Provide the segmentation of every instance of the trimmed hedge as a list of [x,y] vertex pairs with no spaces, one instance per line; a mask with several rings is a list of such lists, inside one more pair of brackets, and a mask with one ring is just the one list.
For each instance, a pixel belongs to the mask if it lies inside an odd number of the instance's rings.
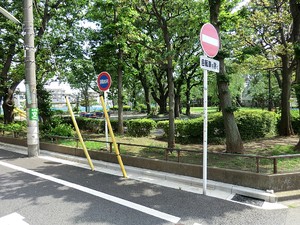
[[141,137],[150,135],[151,130],[155,128],[156,128],[156,123],[154,120],[150,119],[131,119],[133,120],[129,120],[127,124],[127,131],[130,136]]
[[[235,117],[241,136],[243,140],[249,140],[264,137],[268,135],[273,135],[277,133],[276,126],[278,121],[276,113],[272,112],[259,110],[255,111],[251,110],[247,111],[239,111],[235,113]],[[175,126],[176,136],[183,139],[196,138],[203,141],[203,117],[200,118],[193,119],[187,120],[175,120]],[[214,141],[226,138],[225,137],[225,132],[222,114],[220,113],[209,114],[208,121],[208,137],[209,141]],[[168,134],[169,125],[169,121],[159,121],[157,126],[164,130],[165,134]]]
[[249,111],[241,111],[236,113],[235,116],[240,133],[243,140],[250,140],[264,137],[268,135],[275,135],[277,132],[277,128],[278,118],[276,113],[267,111],[258,110],[252,111],[253,110]]
[[[95,133],[99,133],[104,131],[105,129],[105,121],[104,119],[100,119],[81,117],[76,117],[77,124],[80,130],[90,131]],[[111,125],[114,131],[117,131],[118,129],[118,120],[114,119],[110,120]],[[65,117],[64,119],[65,123],[70,124],[73,126],[73,123],[71,117]],[[126,123],[126,121],[124,121],[124,126]]]

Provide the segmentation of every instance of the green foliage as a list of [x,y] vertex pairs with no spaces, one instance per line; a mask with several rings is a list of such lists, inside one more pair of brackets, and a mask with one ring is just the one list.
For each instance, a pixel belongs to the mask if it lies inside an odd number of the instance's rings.
[[49,120],[48,119],[47,123],[40,124],[40,129],[42,137],[43,136],[52,135],[65,136],[69,137],[74,136],[75,133],[73,128],[72,125],[69,124],[65,122],[65,120],[60,117],[56,116],[54,116]]
[[131,107],[127,105],[124,105],[123,108],[124,111],[130,111],[131,109]]
[[65,112],[62,110],[53,110],[53,115],[63,115]]
[[13,123],[4,125],[4,128],[6,131],[19,133],[20,132],[25,132],[26,130],[26,125],[23,123],[15,122]]
[[[267,111],[257,110],[245,110],[243,111],[239,111],[235,113],[235,116],[240,133],[243,140],[249,140],[264,137],[268,135],[276,133],[276,126],[278,119],[276,113]],[[177,137],[184,140],[192,139],[197,139],[202,142],[203,136],[203,118],[195,118],[197,119],[181,120],[175,120],[175,126]],[[218,142],[225,138],[225,131],[223,122],[223,118],[221,113],[213,113],[208,115],[208,140],[211,142]],[[157,125],[160,128],[164,130],[165,134],[168,134],[169,124],[168,126],[168,121],[159,121]]]
[[[91,118],[80,117],[76,117],[76,121],[78,126],[80,130],[89,131],[96,133],[100,132],[103,128],[104,130],[104,121],[102,120]],[[74,124],[73,123],[70,117],[68,120],[68,123]]]
[[265,137],[266,136],[272,134],[272,135],[276,134],[276,127],[278,120],[276,113],[262,110],[244,110],[236,113],[235,114],[235,119],[236,119],[239,130],[240,133],[243,140],[248,140]]
[[128,129],[128,133],[129,135],[137,137],[146,136],[150,135],[151,130],[155,128],[156,128],[156,123],[154,120],[150,119],[132,119],[134,120],[129,120],[127,125]]
[[73,137],[75,133],[75,131],[74,131],[72,126],[68,124],[58,124],[58,125],[51,129],[50,134],[51,135],[61,136],[68,137]]
[[296,42],[295,44],[294,42],[294,46],[295,58],[299,60],[300,58],[300,42]]
[[142,113],[146,112],[147,108],[148,107],[144,104],[137,104],[136,109],[137,111]]
[[157,107],[151,107],[151,110],[149,116],[157,116],[159,112],[159,108]]
[[14,138],[15,137],[18,137],[19,133],[25,133],[26,131],[26,126],[27,128],[26,121],[17,121],[9,124],[6,124],[0,123],[0,131],[4,132],[5,131],[13,133]]
[[[299,110],[292,110],[291,113],[291,121],[293,129],[296,134],[300,134],[300,121]],[[279,124],[278,125],[279,127]]]
[[41,83],[38,83],[37,86],[37,91],[38,105],[39,115],[42,119],[43,123],[46,123],[54,114],[55,113],[51,110],[52,102],[51,95],[44,87]]

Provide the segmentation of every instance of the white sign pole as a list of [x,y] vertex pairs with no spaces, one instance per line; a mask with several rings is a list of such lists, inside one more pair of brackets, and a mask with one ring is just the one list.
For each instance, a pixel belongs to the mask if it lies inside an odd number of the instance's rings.
[[216,72],[219,72],[219,61],[207,58],[207,56],[212,58],[216,56],[219,50],[220,44],[219,36],[217,30],[211,23],[207,23],[202,26],[200,33],[200,42],[205,55],[200,57],[200,67],[204,70],[203,89],[203,102],[204,109],[203,132],[203,194],[206,195],[207,183],[207,129],[208,125],[207,106],[208,97],[207,96],[208,86],[207,84],[208,70]]
[[203,90],[203,102],[204,110],[203,130],[203,195],[206,195],[207,183],[207,134],[208,120],[207,111],[208,87],[207,81],[208,73],[204,68]]
[[[107,121],[105,117],[105,130],[106,142],[106,146],[107,150],[109,150],[108,135],[108,130]],[[104,94],[105,106],[107,106],[107,91],[104,91]]]

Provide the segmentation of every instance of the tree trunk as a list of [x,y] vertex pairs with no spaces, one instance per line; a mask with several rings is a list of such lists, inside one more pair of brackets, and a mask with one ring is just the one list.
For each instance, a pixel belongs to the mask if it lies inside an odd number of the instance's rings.
[[168,148],[174,148],[175,146],[175,124],[174,101],[174,88],[173,73],[172,62],[172,58],[170,54],[171,50],[170,45],[168,48],[169,55],[168,58],[168,78],[169,96],[169,127]]
[[180,116],[181,110],[180,106],[181,104],[180,105],[181,99],[181,95],[180,95],[182,87],[183,81],[184,80],[179,78],[175,83],[176,84],[174,84],[176,88],[174,94],[175,92],[175,99],[174,97],[175,102],[174,109],[175,111],[174,112],[175,118],[178,118]]
[[279,135],[282,136],[289,136],[294,134],[292,127],[291,120],[290,109],[290,105],[291,85],[291,75],[292,71],[288,68],[289,58],[285,55],[281,57],[282,61],[283,69],[282,83],[281,104],[281,115],[279,131]]
[[[234,117],[232,104],[231,97],[228,85],[228,78],[226,75],[224,61],[224,57],[221,57],[220,54],[217,56],[220,63],[220,71],[217,75],[217,83],[220,102],[224,123],[226,138],[226,152],[243,153],[244,149],[241,137]],[[221,2],[221,0],[209,0],[210,10],[210,21],[216,28],[218,32],[220,29],[219,25],[220,23],[218,19],[219,17]]]
[[175,118],[178,118],[180,115],[180,94],[176,93],[175,96]]
[[13,93],[15,92],[10,89],[9,88],[6,92],[6,94],[3,99],[3,106],[2,104],[4,115],[4,124],[9,124],[13,122],[14,120],[14,116],[13,112],[14,108],[14,104]]
[[231,97],[226,78],[224,66],[224,59],[219,59],[220,65],[220,72],[217,76],[218,93],[219,93],[220,104],[222,112],[225,130],[226,138],[226,152],[235,153],[244,153],[244,149],[241,137],[235,120],[232,105]]
[[155,91],[153,87],[151,93],[151,94],[156,103],[159,105],[159,114],[166,114],[167,110],[166,105],[167,107],[167,101],[168,91],[167,93],[163,93],[161,92],[166,90],[163,90],[160,89],[160,91],[159,89],[160,95],[158,98]]
[[191,106],[190,105],[190,96],[191,84],[191,80],[189,79],[187,79],[187,88],[185,93],[186,95],[186,115],[189,116],[190,116],[191,112],[190,111]]

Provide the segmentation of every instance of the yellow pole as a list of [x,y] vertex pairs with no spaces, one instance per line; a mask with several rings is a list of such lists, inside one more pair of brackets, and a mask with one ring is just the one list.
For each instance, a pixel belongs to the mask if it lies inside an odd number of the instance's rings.
[[81,143],[86,157],[90,166],[92,171],[94,171],[94,166],[92,162],[88,152],[87,150],[84,142],[80,131],[77,124],[75,117],[70,104],[69,100],[67,96],[65,96],[67,104],[69,111],[70,114],[75,128],[79,139]]
[[104,102],[103,96],[100,96],[101,103],[103,108],[103,110],[107,123],[109,131],[113,144],[117,158],[119,164],[121,168],[123,175],[124,178],[127,178],[127,175],[123,164],[122,159],[120,155],[119,151],[115,138],[111,124],[109,118],[106,108],[106,106]]

